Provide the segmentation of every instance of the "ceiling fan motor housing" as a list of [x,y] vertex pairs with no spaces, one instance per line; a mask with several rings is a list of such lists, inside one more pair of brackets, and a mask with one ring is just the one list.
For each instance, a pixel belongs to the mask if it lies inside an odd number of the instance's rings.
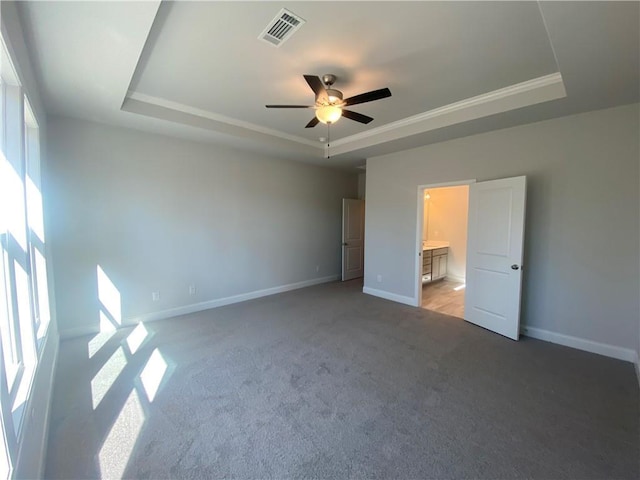
[[342,103],[343,95],[341,91],[334,89],[326,89],[326,93],[330,104],[340,104]]
[[[324,74],[322,77],[322,81],[324,85],[326,90],[326,94],[329,100],[329,105],[342,105],[343,96],[342,92],[336,89],[329,88],[335,83],[337,77],[333,74]],[[319,104],[323,104],[325,102],[320,102],[318,98],[315,99]]]

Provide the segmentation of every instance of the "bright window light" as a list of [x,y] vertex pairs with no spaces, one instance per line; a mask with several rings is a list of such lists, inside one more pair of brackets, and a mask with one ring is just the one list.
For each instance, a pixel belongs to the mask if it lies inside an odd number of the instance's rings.
[[91,387],[93,407],[95,410],[111,387],[115,382],[127,363],[124,351],[120,346],[98,372],[91,381]]
[[20,329],[22,356],[22,363],[33,366],[36,362],[36,352],[35,348],[33,327],[29,278],[28,274],[19,262],[15,260],[14,261],[16,291]]
[[39,132],[36,119],[6,47],[5,40],[0,33],[0,56],[3,62],[0,77],[0,332],[2,352],[0,356],[0,383],[3,387],[0,400],[0,480],[12,475],[13,463],[19,454],[22,440],[21,431],[29,417],[26,413],[38,360],[39,347],[45,344],[47,328],[50,319],[44,237],[42,196],[38,187],[40,180],[40,157]]
[[26,407],[27,400],[31,392],[31,384],[35,370],[35,364],[26,364],[21,380],[18,385],[15,398],[11,408],[13,417],[14,427],[18,432],[21,430],[24,418],[23,414]]
[[7,252],[1,246],[2,259],[0,259],[0,267],[2,267],[0,274],[0,337],[2,344],[4,367],[9,390],[13,389],[13,383],[18,372],[19,360],[17,352],[15,325],[12,305],[8,302],[11,297],[9,287],[9,258]]
[[0,215],[6,231],[10,232],[22,249],[26,252],[26,246],[27,242],[26,238],[25,217],[24,186],[22,181],[13,167],[4,156],[4,153],[0,152],[0,191],[2,196],[0,198],[3,212]]
[[42,196],[40,191],[33,182],[30,177],[26,177],[27,209],[27,215],[29,227],[43,244],[45,240],[44,235],[44,225],[42,203]]
[[38,248],[33,248],[37,291],[38,293],[38,307],[40,324],[37,334],[37,338],[40,339],[46,334],[47,328],[50,321],[50,308],[48,291],[47,268],[45,258]]
[[113,283],[104,271],[100,265],[97,265],[97,272],[98,296],[102,305],[113,319],[117,325],[121,325],[122,321],[121,314],[121,298],[120,293]]
[[131,354],[135,354],[139,348],[146,339],[149,333],[143,323],[139,323],[134,329],[128,336],[126,340],[128,346]]
[[102,478],[123,478],[127,466],[134,449],[145,420],[145,414],[137,393],[134,389],[127,399],[124,405],[107,436],[99,452],[98,457],[100,472]]
[[11,201],[9,188],[11,171],[13,170],[6,159],[1,149],[0,152],[0,234],[3,234],[8,231],[10,222],[9,217],[10,216],[9,207],[11,205]]
[[141,382],[149,400],[151,403],[153,401],[156,395],[167,369],[167,364],[160,352],[156,348],[151,355],[140,376]]

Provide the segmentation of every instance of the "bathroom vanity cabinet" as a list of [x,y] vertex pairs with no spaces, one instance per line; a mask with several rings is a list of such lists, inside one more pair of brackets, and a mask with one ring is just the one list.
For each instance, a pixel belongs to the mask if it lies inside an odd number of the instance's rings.
[[423,281],[434,281],[445,277],[447,272],[448,247],[431,247],[427,246],[423,248],[422,257],[422,271]]

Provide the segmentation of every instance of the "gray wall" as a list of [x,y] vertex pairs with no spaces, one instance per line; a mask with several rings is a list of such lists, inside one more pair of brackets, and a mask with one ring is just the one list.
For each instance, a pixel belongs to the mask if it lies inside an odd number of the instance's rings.
[[362,173],[358,174],[358,197],[356,198],[364,200],[366,197],[366,173]]
[[[325,279],[340,273],[341,199],[357,195],[357,176],[329,169],[257,156],[253,154],[88,122],[56,117],[49,120],[49,145],[52,216],[55,225],[52,234],[59,325],[62,336],[98,331],[99,311],[96,270],[99,264],[120,293],[123,322],[147,314],[292,284]],[[152,291],[160,292],[160,301],[152,302]],[[189,295],[190,284],[196,284],[196,295]]]
[[[367,163],[367,178],[365,287],[405,297],[413,297],[415,285],[415,250],[418,185],[473,179],[480,181],[527,174],[528,187],[522,320],[527,326],[633,350],[637,350],[639,307],[638,303],[639,281],[639,107],[634,105],[592,112],[464,138],[370,159]],[[377,275],[382,275],[382,282],[377,282]]]

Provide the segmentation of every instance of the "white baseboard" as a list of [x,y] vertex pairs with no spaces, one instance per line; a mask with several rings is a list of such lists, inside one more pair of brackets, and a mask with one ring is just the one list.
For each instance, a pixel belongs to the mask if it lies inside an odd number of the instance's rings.
[[625,361],[637,363],[637,353],[635,350],[575,337],[533,327],[525,326],[520,330],[525,336],[550,342],[598,354]]
[[37,478],[44,478],[45,466],[48,448],[48,442],[51,413],[53,402],[53,398],[55,383],[55,379],[57,372],[59,349],[60,342],[58,333],[56,335],[54,346],[55,349],[53,355],[53,366],[50,378],[49,379],[49,389],[50,395],[46,411],[44,415],[45,419],[45,426],[43,438],[41,440],[41,448],[42,456],[39,465],[39,474]]
[[396,302],[412,306],[417,306],[417,302],[415,298],[394,294],[389,292],[368,287],[363,287],[363,293],[371,295]]
[[446,280],[453,281],[459,283],[466,283],[466,278],[462,276],[458,276],[449,274],[447,274],[445,278]]
[[[15,478],[44,478],[44,473],[54,389],[55,376],[57,371],[59,348],[59,337],[54,328],[47,334],[42,351],[42,356],[34,374],[33,381],[30,388],[34,394],[30,394],[27,399],[27,404],[24,411],[24,418],[21,432],[18,439],[18,447],[13,474]],[[32,404],[44,396],[47,396],[42,417],[38,415],[34,417],[33,412],[36,407]],[[47,376],[43,376],[42,369],[51,366],[51,370]],[[37,419],[42,421],[36,423]]]
[[[339,280],[341,276],[337,274],[329,276],[302,281],[261,290],[254,291],[232,296],[177,307],[161,311],[147,313],[147,314],[124,318],[122,322],[122,327],[131,326],[143,322],[155,321],[192,313],[241,302],[258,298],[316,285]],[[98,333],[99,329],[98,325],[91,325],[65,329],[60,335],[62,339],[74,338]]]
[[60,331],[60,340],[65,340],[99,333],[99,325],[90,325],[88,326],[83,326],[70,328]]

